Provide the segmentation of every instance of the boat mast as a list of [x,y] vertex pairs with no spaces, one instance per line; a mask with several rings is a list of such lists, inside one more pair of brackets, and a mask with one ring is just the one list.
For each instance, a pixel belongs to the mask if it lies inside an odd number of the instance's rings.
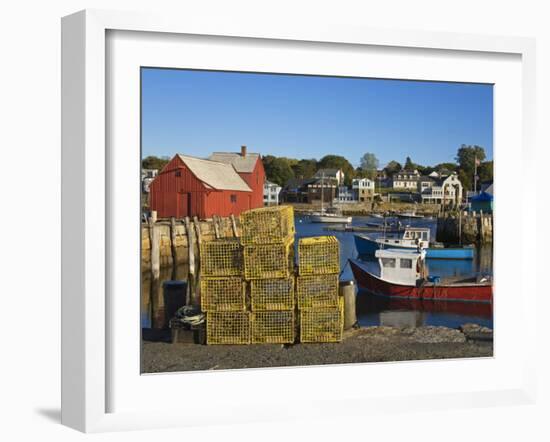
[[324,172],[322,172],[321,181],[321,214],[323,214],[324,210]]

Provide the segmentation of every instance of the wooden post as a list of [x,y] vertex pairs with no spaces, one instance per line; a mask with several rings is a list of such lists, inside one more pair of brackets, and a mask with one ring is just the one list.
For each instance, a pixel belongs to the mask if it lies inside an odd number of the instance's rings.
[[215,237],[216,239],[220,239],[220,232],[218,224],[218,218],[215,214],[213,217],[213,222],[215,233]]
[[193,224],[196,234],[197,246],[196,246],[198,253],[198,261],[195,262],[195,284],[194,291],[191,292],[192,296],[191,303],[194,305],[200,305],[200,247],[202,240],[201,232],[200,227],[200,223],[197,217],[195,215]]
[[458,231],[458,235],[459,245],[463,244],[462,243],[462,211],[459,211],[459,216]]
[[348,330],[352,328],[357,322],[356,311],[356,294],[354,281],[341,281],[339,286],[340,296],[343,296],[344,304],[344,330]]
[[151,247],[150,251],[151,255],[151,313],[151,328],[162,328],[161,320],[161,308],[160,301],[161,297],[160,280],[160,233],[157,225],[156,225],[153,217],[151,217],[149,221]]
[[479,244],[483,244],[485,240],[484,230],[484,217],[483,212],[484,211],[480,210],[479,222],[478,226],[478,238]]
[[193,231],[189,217],[186,217],[184,221],[185,225],[188,243],[188,264],[187,285],[186,304],[192,304],[193,294],[195,290],[195,276],[196,274],[195,269],[194,238]]
[[174,280],[176,279],[176,270],[178,262],[176,242],[176,222],[174,217],[171,217],[170,222],[170,238],[171,244],[172,266],[172,275],[171,279]]
[[233,234],[235,238],[238,238],[239,236],[236,223],[236,220],[233,214],[231,214],[230,219],[231,219],[231,223]]

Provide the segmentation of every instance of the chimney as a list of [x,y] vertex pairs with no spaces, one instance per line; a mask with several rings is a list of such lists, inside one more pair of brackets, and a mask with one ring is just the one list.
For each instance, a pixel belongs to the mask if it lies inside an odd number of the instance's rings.
[[242,145],[241,148],[241,155],[242,157],[246,157],[247,151],[247,147],[244,145]]

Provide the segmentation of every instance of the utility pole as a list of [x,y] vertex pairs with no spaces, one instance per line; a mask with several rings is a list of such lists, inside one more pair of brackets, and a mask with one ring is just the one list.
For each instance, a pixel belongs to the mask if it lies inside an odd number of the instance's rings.
[[478,165],[477,155],[475,155],[474,164],[474,194],[477,194],[477,163]]

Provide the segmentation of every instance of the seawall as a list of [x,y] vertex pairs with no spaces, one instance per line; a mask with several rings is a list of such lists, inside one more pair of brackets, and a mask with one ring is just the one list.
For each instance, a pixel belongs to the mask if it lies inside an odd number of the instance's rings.
[[475,244],[481,244],[492,243],[493,239],[493,218],[492,214],[485,214],[482,212],[460,212],[456,213],[448,214],[437,218],[437,241],[450,243]]
[[224,218],[217,218],[203,221],[182,219],[160,220],[153,223],[141,225],[141,272],[152,271],[152,263],[158,262],[158,268],[169,268],[189,263],[189,254],[190,234],[194,245],[195,256],[198,257],[198,242],[204,240],[210,240],[219,237],[233,237],[240,234],[240,225],[238,219]]

